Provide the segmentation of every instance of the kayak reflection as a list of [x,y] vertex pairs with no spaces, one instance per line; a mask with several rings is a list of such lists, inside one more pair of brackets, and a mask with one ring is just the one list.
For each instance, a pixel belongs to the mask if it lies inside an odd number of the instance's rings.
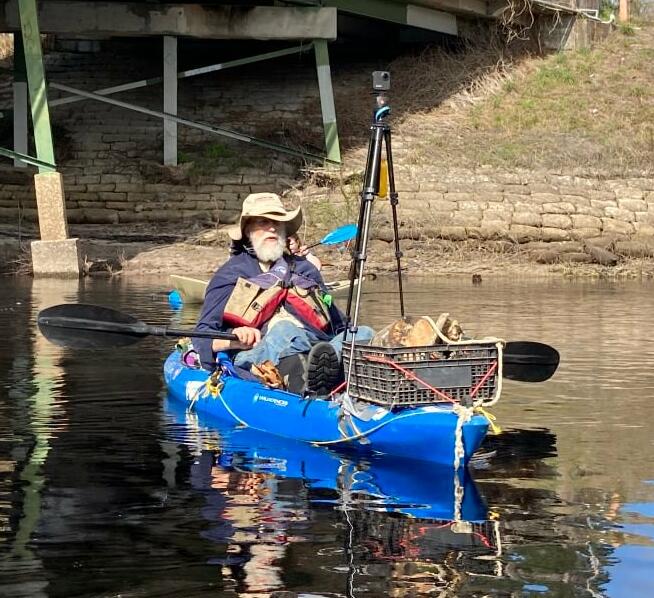
[[[383,594],[406,595],[396,587],[392,593],[387,585],[394,580],[411,595],[425,585],[455,590],[469,567],[475,575],[501,573],[499,524],[489,516],[487,507],[467,469],[446,468],[419,461],[341,453],[245,428],[230,427],[222,420],[185,411],[176,400],[167,400],[166,412],[177,425],[171,426],[176,441],[188,447],[194,455],[190,476],[191,485],[206,496],[203,514],[211,526],[201,534],[213,541],[228,543],[226,554],[210,559],[222,568],[222,574],[234,583],[236,592],[271,592],[277,590],[326,591],[324,586],[310,587],[284,582],[282,568],[274,564],[282,560],[297,560],[293,570],[302,570],[301,544],[316,544],[316,538],[306,536],[306,521],[318,512],[330,520],[329,539],[312,551],[321,558],[324,570],[346,576],[346,595],[354,595],[356,585],[384,584]],[[334,550],[334,532],[342,536],[343,550]],[[417,570],[423,571],[430,581],[411,579]]]

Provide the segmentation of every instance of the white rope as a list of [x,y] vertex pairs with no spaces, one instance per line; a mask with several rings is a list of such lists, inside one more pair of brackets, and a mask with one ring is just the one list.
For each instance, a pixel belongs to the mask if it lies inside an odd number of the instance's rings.
[[412,412],[394,417],[390,420],[383,422],[363,432],[353,435],[334,440],[324,441],[314,441],[308,440],[306,441],[318,446],[332,445],[361,439],[368,436],[387,425],[396,421],[409,417],[423,415],[428,415],[424,412]]
[[453,411],[458,417],[455,432],[454,459],[454,464],[455,476],[461,464],[461,460],[465,457],[465,448],[463,440],[463,425],[469,421],[473,414],[473,408],[464,406],[456,403],[453,407]]
[[246,427],[251,427],[250,425],[238,416],[233,411],[226,402],[222,395],[221,391],[217,391],[217,396],[221,401],[223,405],[230,415],[242,425]]
[[454,518],[454,522],[458,522],[461,521],[461,513],[462,505],[464,494],[464,489],[460,482],[458,472],[455,468],[454,475],[454,508],[453,512]]

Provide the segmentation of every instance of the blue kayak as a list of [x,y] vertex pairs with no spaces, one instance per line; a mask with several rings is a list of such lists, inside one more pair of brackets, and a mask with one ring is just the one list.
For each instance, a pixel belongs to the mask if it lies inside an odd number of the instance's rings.
[[214,385],[209,379],[210,374],[205,370],[185,365],[180,352],[174,350],[165,361],[164,377],[171,397],[197,411],[256,430],[321,446],[375,453],[428,461],[450,466],[465,465],[481,444],[488,430],[488,421],[484,416],[463,411],[449,403],[411,407],[389,410],[372,404],[362,412],[351,409],[348,401],[341,398],[307,398],[235,376],[227,358],[222,356],[218,365],[222,372]]

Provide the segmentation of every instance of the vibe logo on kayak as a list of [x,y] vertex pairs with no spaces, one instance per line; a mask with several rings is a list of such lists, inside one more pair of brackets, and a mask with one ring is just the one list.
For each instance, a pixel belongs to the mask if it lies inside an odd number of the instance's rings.
[[263,395],[256,393],[253,397],[253,401],[256,402],[260,401],[264,402],[268,402],[273,404],[279,407],[285,407],[288,405],[288,401],[281,399],[276,398]]

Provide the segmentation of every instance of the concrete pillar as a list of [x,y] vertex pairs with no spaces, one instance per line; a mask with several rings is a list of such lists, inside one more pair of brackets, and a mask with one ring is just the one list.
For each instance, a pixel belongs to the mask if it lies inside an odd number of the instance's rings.
[[62,174],[56,172],[42,173],[35,175],[35,188],[39,220],[40,238],[44,241],[59,241],[68,238],[68,232]]
[[[33,272],[35,276],[63,276],[78,277],[81,271],[81,263],[78,239],[68,239],[68,232],[62,174],[52,171],[54,166],[39,166],[39,174],[35,175],[35,187],[41,240],[31,243]],[[18,0],[30,103],[37,158],[44,163],[54,165],[54,152],[47,97],[47,93],[37,12],[35,0]]]
[[78,277],[82,269],[82,260],[78,239],[69,239],[66,213],[65,200],[62,175],[57,172],[35,174],[35,187],[41,240],[32,242],[31,247],[34,277],[46,276]]
[[341,159],[332,84],[327,41],[323,40],[314,40],[314,44],[317,74],[320,96],[323,123],[325,139],[325,146],[327,157],[331,161],[340,163]]
[[[13,129],[14,151],[24,155],[28,155],[28,93],[25,60],[22,39],[19,34],[14,34],[14,72],[13,95]],[[14,167],[19,168],[26,168],[27,164],[20,160],[14,158]]]
[[[164,36],[163,41],[163,91],[164,95],[163,112],[168,114],[177,115],[177,38],[172,36]],[[170,120],[164,120],[164,164],[169,165],[177,165],[177,123]]]

